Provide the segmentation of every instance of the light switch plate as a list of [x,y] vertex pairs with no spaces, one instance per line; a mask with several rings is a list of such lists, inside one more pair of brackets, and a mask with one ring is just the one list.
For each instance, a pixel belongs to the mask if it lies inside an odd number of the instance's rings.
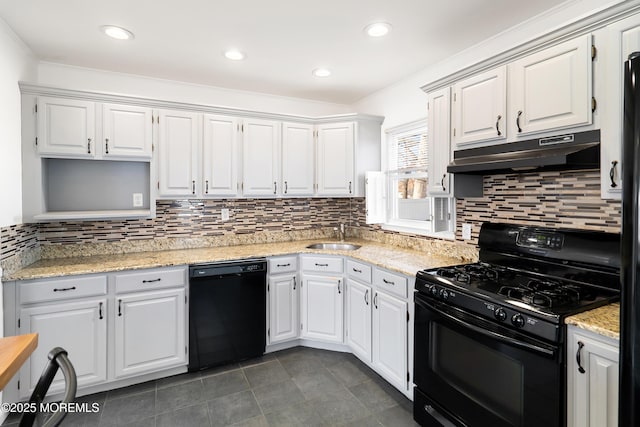
[[141,193],[133,193],[133,207],[143,207],[143,194]]
[[467,223],[463,223],[465,224],[462,224],[462,239],[465,240],[470,240],[471,238],[472,225]]
[[226,221],[229,220],[229,209],[225,208],[221,209],[221,219],[222,221]]

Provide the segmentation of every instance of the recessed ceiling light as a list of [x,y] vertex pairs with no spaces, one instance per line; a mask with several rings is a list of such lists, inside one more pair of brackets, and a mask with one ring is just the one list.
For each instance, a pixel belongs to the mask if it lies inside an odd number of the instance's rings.
[[380,37],[386,35],[391,29],[391,24],[384,22],[377,22],[366,26],[364,30],[366,34],[372,37]]
[[228,59],[237,61],[245,59],[245,55],[241,52],[237,50],[233,49],[231,49],[224,52],[224,56]]
[[317,77],[327,77],[331,75],[331,71],[327,69],[323,68],[317,68],[312,71],[312,74]]
[[104,33],[110,37],[120,40],[128,40],[134,38],[134,34],[128,30],[117,26],[106,25],[101,27],[101,29]]

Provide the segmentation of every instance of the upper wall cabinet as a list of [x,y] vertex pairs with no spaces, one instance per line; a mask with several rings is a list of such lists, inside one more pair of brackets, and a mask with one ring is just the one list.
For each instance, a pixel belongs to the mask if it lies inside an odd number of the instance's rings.
[[199,141],[199,129],[200,115],[195,113],[180,111],[163,110],[159,112],[158,143],[158,195],[171,197],[180,196],[187,197],[196,195],[200,188],[197,184],[197,165]]
[[102,142],[104,158],[119,158],[123,157],[134,158],[151,158],[152,154],[152,140],[153,118],[151,109],[143,107],[113,104],[104,104],[102,108],[103,110],[103,140]]
[[238,178],[238,134],[239,120],[235,117],[205,114],[203,118],[204,125],[202,155],[202,178],[201,183],[203,196],[237,196]]
[[624,63],[628,58],[629,54],[640,50],[640,15],[635,15],[609,25],[606,30],[606,49],[604,53],[606,61],[606,79],[605,96],[606,110],[602,127],[601,158],[601,189],[602,197],[606,199],[621,199],[622,184],[621,176],[623,163],[622,152],[622,137],[624,101],[623,93],[624,77]]
[[558,129],[587,125],[592,122],[592,70],[591,35],[586,35],[568,41],[517,60],[508,66],[509,80],[509,95],[511,128],[517,136]]
[[452,194],[450,175],[446,169],[451,159],[450,134],[450,114],[451,108],[449,87],[430,93],[428,97],[428,150],[428,180],[427,191],[430,196],[436,195],[440,196]]
[[315,161],[314,150],[314,125],[291,123],[284,123],[282,129],[282,194],[286,196],[310,196],[314,194]]
[[[152,110],[148,108],[114,104],[99,104],[89,101],[47,97],[38,97],[36,109],[37,115],[37,153],[44,157],[58,157],[96,159],[135,160],[152,159]],[[101,105],[102,116],[96,116],[97,105],[99,112]]]
[[483,141],[503,140],[507,138],[506,119],[506,65],[496,69],[488,71],[457,83],[453,87],[453,101],[452,105],[453,121],[453,128],[452,135],[455,146],[460,148],[466,144]]
[[243,126],[243,194],[249,196],[276,196],[279,191],[278,187],[280,164],[279,158],[280,138],[280,123],[275,121],[252,119],[244,121]]
[[38,154],[84,158],[94,158],[96,153],[95,132],[95,102],[45,97],[39,97],[36,104],[37,120],[37,136],[36,141]]
[[354,194],[355,185],[354,164],[354,122],[329,124],[317,126],[317,195],[349,196]]

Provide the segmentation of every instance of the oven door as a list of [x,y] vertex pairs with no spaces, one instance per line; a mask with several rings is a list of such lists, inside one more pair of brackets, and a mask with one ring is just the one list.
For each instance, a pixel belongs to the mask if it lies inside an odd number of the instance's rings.
[[554,427],[564,425],[564,386],[560,347],[539,341],[523,335],[513,330],[464,312],[438,301],[434,301],[416,294],[415,305],[414,380],[417,388],[414,401],[414,418],[423,425],[430,426],[452,425],[463,426],[485,426]]

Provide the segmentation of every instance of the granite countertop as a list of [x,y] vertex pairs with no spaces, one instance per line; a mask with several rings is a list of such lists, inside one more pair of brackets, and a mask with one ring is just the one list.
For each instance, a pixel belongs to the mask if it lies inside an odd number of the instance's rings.
[[346,256],[376,265],[380,267],[412,276],[422,269],[459,264],[464,262],[457,258],[427,253],[359,239],[348,239],[348,243],[355,243],[363,246],[356,250],[316,250],[306,249],[307,245],[329,240],[309,240],[203,248],[128,253],[124,254],[97,255],[82,257],[58,258],[41,260],[5,276],[3,281],[37,279],[61,276],[111,272],[116,271],[194,264],[240,259],[303,253],[322,255],[335,255]]
[[565,323],[569,325],[573,325],[578,327],[598,334],[616,339],[620,338],[620,303],[614,303],[588,311],[566,318]]

